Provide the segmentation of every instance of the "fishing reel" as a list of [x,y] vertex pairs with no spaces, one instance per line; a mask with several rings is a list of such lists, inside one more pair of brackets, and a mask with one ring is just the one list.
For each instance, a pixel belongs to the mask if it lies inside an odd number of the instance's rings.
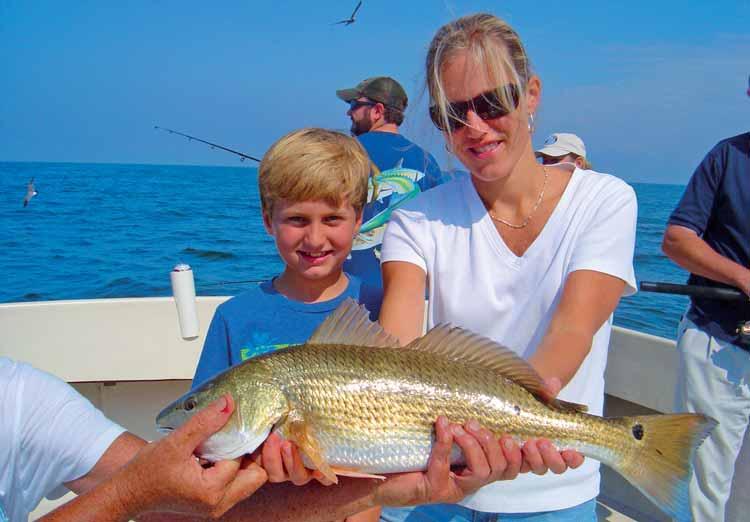
[[[748,296],[739,290],[732,288],[700,286],[701,285],[687,285],[657,282],[645,282],[641,282],[640,289],[644,291],[671,294],[686,295],[691,297],[695,297],[733,302],[748,302]],[[746,350],[750,351],[750,320],[739,322],[734,332],[738,335],[738,341]]]

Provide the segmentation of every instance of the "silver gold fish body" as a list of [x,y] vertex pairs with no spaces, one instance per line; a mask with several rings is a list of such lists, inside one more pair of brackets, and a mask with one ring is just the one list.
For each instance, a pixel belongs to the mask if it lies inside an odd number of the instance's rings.
[[[187,418],[187,406],[192,414],[227,392],[235,398],[236,409],[226,426],[206,442],[201,454],[214,460],[235,457],[255,450],[273,428],[300,448],[308,465],[335,481],[337,475],[367,476],[425,469],[434,437],[433,425],[439,414],[459,424],[474,418],[498,436],[508,433],[520,440],[545,437],[559,448],[576,449],[613,467],[669,514],[681,520],[687,511],[687,484],[693,452],[716,422],[701,415],[691,414],[609,418],[587,415],[583,406],[545,398],[541,377],[524,361],[505,347],[461,329],[440,325],[406,347],[398,347],[397,342],[368,320],[366,311],[349,301],[327,319],[306,344],[254,358],[230,369],[176,401],[160,414],[156,423],[163,428],[173,428]],[[453,463],[461,462],[461,453],[454,447]]]

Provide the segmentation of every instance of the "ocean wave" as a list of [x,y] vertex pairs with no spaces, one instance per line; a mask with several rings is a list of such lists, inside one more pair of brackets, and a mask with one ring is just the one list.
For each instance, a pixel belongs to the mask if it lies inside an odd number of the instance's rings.
[[191,247],[187,247],[181,251],[181,253],[198,257],[202,259],[213,260],[221,260],[237,258],[237,256],[231,252],[199,249]]

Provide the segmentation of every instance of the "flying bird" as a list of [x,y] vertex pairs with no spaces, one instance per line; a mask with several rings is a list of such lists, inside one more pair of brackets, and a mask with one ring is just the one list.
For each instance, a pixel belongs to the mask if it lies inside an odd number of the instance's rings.
[[23,201],[23,207],[26,207],[34,196],[38,195],[38,193],[35,189],[33,176],[27,185],[27,191]]
[[349,18],[347,19],[336,22],[332,25],[343,24],[346,26],[353,24],[355,21],[355,17],[357,12],[360,8],[362,4],[362,0],[360,0]]

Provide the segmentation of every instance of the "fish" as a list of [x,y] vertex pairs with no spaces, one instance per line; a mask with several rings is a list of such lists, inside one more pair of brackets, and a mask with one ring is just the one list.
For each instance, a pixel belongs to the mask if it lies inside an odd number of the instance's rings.
[[[687,488],[695,450],[718,423],[705,415],[689,413],[604,418],[586,413],[586,406],[551,398],[545,393],[543,381],[536,371],[515,353],[493,341],[458,327],[440,324],[405,347],[370,319],[367,310],[349,298],[326,318],[306,343],[252,358],[207,380],[163,409],[156,419],[157,430],[168,433],[186,422],[194,414],[228,392],[237,405],[226,425],[198,448],[195,454],[210,461],[235,458],[255,451],[273,430],[297,445],[308,468],[318,470],[334,483],[338,476],[382,477],[390,473],[426,470],[434,436],[434,421],[440,414],[459,424],[474,418],[498,437],[507,433],[520,441],[546,437],[559,449],[573,449],[610,466],[676,520],[690,520]],[[464,463],[460,450],[454,445],[450,461],[457,465]]]

